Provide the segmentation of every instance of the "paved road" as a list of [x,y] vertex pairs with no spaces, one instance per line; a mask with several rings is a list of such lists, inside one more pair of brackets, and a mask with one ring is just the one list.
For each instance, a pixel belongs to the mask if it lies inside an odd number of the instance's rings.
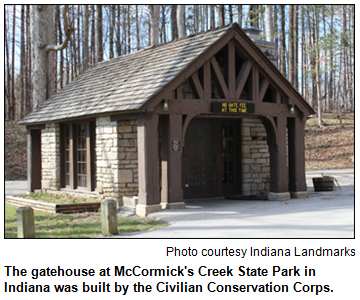
[[[170,223],[168,227],[159,230],[124,236],[115,236],[119,238],[123,237],[142,238],[354,238],[354,169],[342,169],[339,170],[310,171],[306,173],[309,193],[309,199],[294,199],[286,201],[237,201],[222,199],[188,201],[185,209],[175,210],[166,210],[150,214],[150,217]],[[334,176],[342,188],[331,192],[314,192],[312,181],[312,177],[322,176],[321,174]]]
[[[214,238],[218,237],[225,238],[297,238],[301,237],[308,238],[354,238],[354,169],[340,169],[338,170],[310,171],[306,172],[308,189],[310,196],[306,199],[295,199],[284,201],[238,201],[222,199],[199,200],[187,201],[185,209],[175,210],[166,210],[150,214],[149,217],[168,222],[169,226],[163,229],[130,235],[119,235],[115,238]],[[334,176],[338,181],[342,189],[338,189],[331,192],[314,192],[311,179],[313,177],[321,176],[321,174]],[[26,181],[5,183],[6,194],[19,194],[26,192]]]

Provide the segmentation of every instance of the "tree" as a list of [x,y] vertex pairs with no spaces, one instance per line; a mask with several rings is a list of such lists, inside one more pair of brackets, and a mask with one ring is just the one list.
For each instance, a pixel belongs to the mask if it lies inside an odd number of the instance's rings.
[[214,29],[215,27],[215,16],[214,5],[210,5],[210,29]]
[[33,90],[33,108],[36,109],[50,97],[54,93],[55,75],[55,64],[53,52],[63,50],[67,45],[75,28],[68,28],[67,17],[67,5],[64,6],[63,13],[65,40],[61,45],[53,45],[54,33],[52,29],[53,23],[53,5],[31,5],[30,11],[31,25],[31,34],[33,58],[32,65],[32,82],[34,83]]
[[319,16],[318,12],[317,5],[314,5],[314,22],[315,40],[314,40],[316,56],[315,64],[316,72],[316,84],[317,90],[318,118],[318,126],[321,127],[323,126],[322,120],[322,116],[321,95],[320,80],[319,65],[320,61],[319,46],[319,21],[318,23]]
[[272,5],[265,5],[265,11],[266,29],[266,40],[270,42],[274,42],[274,29],[273,24],[274,26],[273,18],[272,13],[273,15]]
[[242,27],[242,5],[237,5],[238,21],[239,26]]
[[102,14],[102,5],[96,5],[96,38],[97,46],[96,44],[97,50],[97,62],[99,62],[103,61],[103,47],[102,42],[103,32],[102,27],[103,27],[102,23],[103,19]]
[[20,68],[20,116],[21,120],[24,117],[25,111],[24,112],[25,104],[25,75],[26,77],[25,68],[26,63],[25,58],[26,60],[25,51],[25,5],[22,5],[21,8],[21,54],[20,59],[21,57]]
[[185,5],[177,5],[177,25],[179,37],[180,39],[184,37],[186,37],[185,20]]
[[158,45],[159,43],[159,27],[160,9],[160,5],[149,5],[149,14],[151,30],[151,36],[150,45]]
[[15,94],[15,45],[16,25],[16,5],[14,5],[13,14],[13,33],[12,52],[12,74],[11,78],[12,82],[11,89],[11,104],[9,108],[10,115],[10,119],[14,120],[15,118],[16,105]]
[[224,5],[219,5],[218,12],[218,26],[221,27],[225,25],[225,10]]
[[88,5],[84,5],[84,9],[83,26],[83,71],[84,72],[88,69],[89,65],[89,19],[90,15],[89,14],[89,7]]
[[176,17],[177,13],[177,5],[171,5],[171,33],[172,41],[176,40],[178,38],[177,21]]
[[285,7],[284,5],[280,5],[281,9],[281,32],[280,59],[280,70],[282,74],[286,77],[286,73],[285,54],[286,47],[285,34]]

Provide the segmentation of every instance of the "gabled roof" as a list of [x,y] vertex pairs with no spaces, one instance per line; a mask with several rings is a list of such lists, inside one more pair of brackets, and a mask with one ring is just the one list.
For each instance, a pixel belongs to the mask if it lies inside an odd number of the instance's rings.
[[278,77],[284,82],[287,88],[300,102],[301,106],[311,114],[313,110],[277,69],[241,30],[237,24],[201,33],[165,44],[149,47],[137,52],[99,63],[80,75],[73,81],[50,98],[36,110],[31,113],[19,123],[28,125],[63,121],[88,116],[139,110],[146,103],[151,100],[171,82],[183,81],[182,74],[196,59],[207,51],[213,45],[228,33],[236,35],[233,31],[240,32],[242,36],[251,45],[251,49],[255,51]]
[[22,120],[20,124],[45,123],[90,115],[139,109],[143,104],[167,84],[180,72],[232,27],[224,27],[219,29],[206,32],[165,44],[146,48],[140,51],[99,63],[80,75],[73,81],[50,98],[36,110],[31,113]]

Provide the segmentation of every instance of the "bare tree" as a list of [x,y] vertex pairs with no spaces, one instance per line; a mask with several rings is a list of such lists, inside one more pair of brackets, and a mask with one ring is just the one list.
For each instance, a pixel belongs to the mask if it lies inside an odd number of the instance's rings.
[[97,54],[97,62],[99,62],[103,61],[103,47],[102,43],[103,33],[102,26],[103,28],[102,22],[103,18],[102,17],[102,5],[96,5],[96,28]]
[[16,26],[16,5],[14,5],[13,12],[13,33],[12,52],[12,74],[11,81],[12,79],[11,92],[11,103],[9,108],[10,114],[10,119],[14,120],[15,118],[16,105],[15,92],[15,46]]
[[151,31],[151,36],[150,45],[158,45],[159,43],[159,27],[160,9],[160,5],[149,5],[149,12]]
[[171,5],[171,25],[172,41],[177,39],[178,38],[177,25],[176,15],[177,11],[177,5]]
[[55,81],[55,66],[54,55],[51,55],[53,51],[61,51],[66,47],[75,29],[71,28],[68,28],[67,19],[67,5],[64,6],[63,12],[65,39],[61,45],[53,45],[54,33],[52,29],[53,23],[53,14],[54,10],[52,5],[31,5],[30,13],[31,19],[31,34],[33,59],[32,70],[32,82],[36,83],[33,87],[33,106],[35,110],[37,108],[43,103],[53,94]]
[[178,5],[177,8],[177,25],[179,37],[180,38],[186,37],[185,19],[185,5]]
[[214,29],[215,27],[215,7],[214,5],[210,5],[210,29]]
[[242,26],[242,5],[237,5],[238,23],[241,28]]
[[316,58],[315,66],[316,72],[316,80],[317,92],[317,96],[318,112],[317,110],[318,116],[318,126],[321,127],[323,126],[322,117],[321,93],[320,82],[319,66],[320,62],[319,47],[319,20],[318,22],[319,16],[317,6],[318,5],[314,5],[314,24],[315,38],[314,42],[315,46]]
[[285,53],[286,48],[285,33],[285,7],[284,5],[280,5],[281,9],[281,34],[280,53],[280,70],[282,74],[286,77],[286,72]]
[[274,27],[273,16],[273,12],[272,5],[265,5],[265,11],[266,29],[266,40],[270,42],[274,42]]
[[137,51],[141,50],[140,49],[140,35],[139,22],[138,5],[135,5],[136,11],[136,38],[137,44],[136,42],[137,47]]
[[21,120],[24,116],[25,96],[24,80],[25,78],[25,67],[26,63],[25,58],[26,60],[25,51],[25,5],[22,5],[21,8],[21,46],[20,67],[20,118]]
[[89,65],[89,18],[90,16],[89,11],[89,7],[88,5],[84,5],[84,9],[83,26],[83,72],[84,72],[88,69]]
[[114,5],[111,5],[109,6],[110,10],[109,33],[109,57],[110,59],[114,58],[113,43],[114,45],[114,37],[115,19],[115,10]]
[[221,27],[225,25],[225,9],[224,5],[219,5],[218,12],[218,26]]

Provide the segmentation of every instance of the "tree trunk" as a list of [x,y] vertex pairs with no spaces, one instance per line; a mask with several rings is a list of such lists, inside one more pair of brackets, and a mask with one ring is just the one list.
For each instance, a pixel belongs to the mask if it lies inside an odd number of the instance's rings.
[[294,17],[294,33],[293,35],[294,39],[293,43],[294,57],[293,63],[294,73],[293,77],[294,82],[294,86],[297,91],[298,89],[298,44],[298,5],[294,5],[294,9],[293,13]]
[[[64,59],[62,51],[60,53],[60,58],[59,75],[59,79],[60,89],[62,89],[64,85],[63,83],[64,65]],[[56,12],[57,16],[56,18],[58,22],[58,31],[59,43],[62,44],[62,31],[60,17],[60,5],[57,5],[56,8]]]
[[6,19],[5,20],[5,29],[4,27],[5,33],[5,45],[6,55],[7,69],[6,67],[7,73],[7,78],[6,83],[7,81],[6,96],[7,94],[6,103],[6,119],[9,120],[11,119],[11,113],[10,109],[11,105],[11,78],[10,65],[11,67],[10,60],[9,47],[8,43],[7,20],[8,22],[7,13],[7,9],[6,11],[7,6],[6,5],[4,6]]
[[127,5],[127,29],[128,35],[127,33],[128,44],[127,42],[128,46],[128,53],[131,53],[131,27],[130,12],[131,6],[129,5]]
[[162,36],[160,40],[163,42],[161,43],[166,43],[166,24],[165,13],[166,5],[161,5],[162,18],[160,19],[162,20],[161,23],[161,28]]
[[90,18],[89,11],[89,6],[84,4],[83,28],[83,72],[84,72],[88,69],[89,65],[89,16]]
[[316,58],[315,66],[316,70],[316,80],[317,94],[318,114],[318,127],[322,127],[323,123],[322,122],[322,116],[321,95],[320,82],[319,65],[320,61],[319,48],[319,29],[318,14],[317,7],[318,6],[314,5],[314,24],[315,38],[314,42],[315,46]]
[[116,41],[116,45],[117,53],[118,57],[121,56],[121,36],[120,32],[121,28],[120,23],[121,25],[121,16],[120,5],[117,5],[117,24]]
[[91,5],[91,11],[92,15],[91,22],[91,64],[94,65],[96,61],[96,51],[95,46],[96,48],[95,39],[95,5]]
[[150,45],[158,45],[159,43],[159,21],[160,9],[160,5],[149,5],[148,8],[149,8],[150,28],[151,28]]
[[241,28],[242,26],[242,5],[237,5],[238,23]]
[[186,37],[185,19],[185,5],[178,5],[177,8],[177,23],[179,38],[180,39],[184,37]]
[[27,61],[25,73],[26,73],[26,77],[25,81],[26,87],[26,115],[30,113],[32,109],[32,83],[31,79],[32,67],[31,69],[32,63],[31,46],[30,25],[30,5],[26,5],[26,21],[27,27],[26,25],[27,47],[26,51],[27,53]]
[[[331,41],[330,52],[330,71],[329,90],[329,109],[331,112],[334,108],[334,96],[333,92],[334,80],[334,55],[334,49],[333,44]],[[331,36],[333,36],[334,30],[334,14],[333,7],[334,6],[330,5],[330,9],[331,17],[330,26]]]
[[138,9],[138,5],[135,5],[136,9],[136,38],[137,44],[136,42],[137,47],[137,51],[141,50],[140,49],[140,39],[139,22]]
[[198,9],[198,5],[194,5],[194,28],[195,34],[198,33],[198,28],[199,18]]
[[10,114],[10,118],[11,120],[15,120],[16,105],[15,90],[15,64],[15,55],[16,57],[15,50],[15,46],[16,26],[16,5],[14,5],[13,12],[13,34],[12,53],[12,75],[11,79],[12,79],[11,91],[11,95]]
[[306,83],[305,72],[304,73],[306,63],[305,62],[305,29],[304,6],[302,6],[301,15],[301,26],[302,30],[301,35],[301,93],[304,98],[305,96],[305,87]]
[[72,33],[76,30],[72,29],[68,29],[66,13],[67,11],[67,5],[64,9],[64,26],[66,37],[62,45],[56,45],[52,44],[54,40],[53,21],[53,5],[31,5],[30,16],[31,14],[31,34],[33,59],[32,70],[32,82],[34,82],[33,93],[33,106],[35,110],[37,108],[43,103],[53,94],[55,81],[55,70],[54,51],[59,51],[65,48],[71,38]]
[[348,103],[347,92],[346,67],[346,45],[347,41],[346,34],[346,6],[342,4],[342,52],[343,74],[342,85],[343,101],[344,101],[343,105],[345,106],[345,110],[348,110]]
[[114,36],[115,18],[115,12],[114,5],[110,5],[110,17],[109,26],[110,24],[109,33],[109,57],[110,59],[114,58],[113,43],[114,45]]
[[286,73],[285,54],[286,50],[285,33],[285,7],[284,5],[280,5],[281,9],[281,37],[280,56],[280,70],[284,77],[286,77]]
[[229,14],[230,24],[234,23],[233,22],[233,16],[232,5],[228,5],[229,9]]
[[103,18],[102,17],[102,5],[96,5],[96,32],[97,50],[97,62],[99,62],[103,61],[103,53],[102,36],[103,38],[102,22]]
[[218,26],[221,27],[225,25],[225,12],[224,5],[219,5],[218,12]]
[[210,29],[214,29],[215,27],[215,12],[214,5],[210,5]]
[[178,38],[177,25],[176,15],[177,13],[177,5],[171,5],[171,25],[172,41],[176,40]]
[[289,27],[288,46],[289,51],[288,64],[288,78],[292,85],[294,85],[294,5],[289,5]]
[[277,5],[275,5],[274,8],[274,35],[276,47],[275,48],[276,65],[279,70],[279,35],[278,17],[278,14]]
[[273,12],[272,5],[265,5],[265,11],[266,29],[266,41],[273,42],[274,42],[274,29],[273,24],[274,26],[273,17]]
[[22,5],[21,8],[21,55],[20,60],[21,58],[20,69],[20,118],[21,120],[24,116],[25,92],[24,80],[25,78],[25,67],[26,63],[25,58],[26,58],[25,53],[25,5]]

